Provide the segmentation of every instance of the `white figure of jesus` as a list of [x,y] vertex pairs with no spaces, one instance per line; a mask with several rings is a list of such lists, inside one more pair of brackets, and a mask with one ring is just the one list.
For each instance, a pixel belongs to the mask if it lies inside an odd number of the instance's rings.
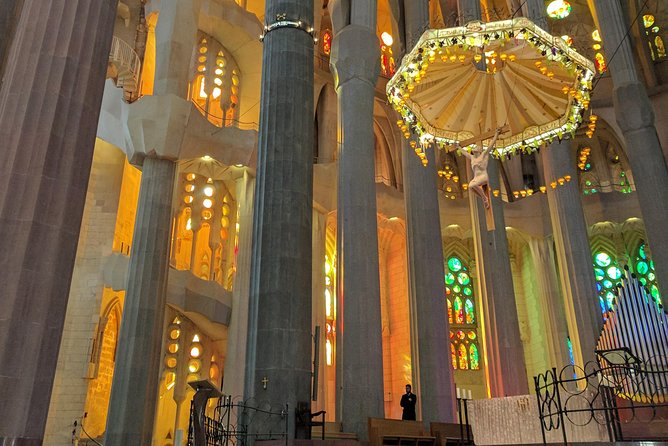
[[470,160],[471,166],[473,173],[473,178],[469,184],[469,188],[481,198],[486,209],[489,209],[490,204],[488,194],[485,188],[489,189],[489,179],[487,171],[489,156],[495,145],[498,137],[504,128],[497,128],[495,133],[489,145],[483,149],[482,138],[476,146],[471,153],[461,148],[458,142],[455,146],[462,154]]

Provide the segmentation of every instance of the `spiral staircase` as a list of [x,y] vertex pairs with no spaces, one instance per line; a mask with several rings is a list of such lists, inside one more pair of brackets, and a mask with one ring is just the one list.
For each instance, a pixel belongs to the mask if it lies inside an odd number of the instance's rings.
[[141,61],[139,57],[132,47],[118,37],[114,36],[112,42],[109,58],[107,74],[107,78],[112,78],[118,88],[122,88],[124,92],[124,98],[126,102],[132,102],[138,98],[139,92],[141,69]]

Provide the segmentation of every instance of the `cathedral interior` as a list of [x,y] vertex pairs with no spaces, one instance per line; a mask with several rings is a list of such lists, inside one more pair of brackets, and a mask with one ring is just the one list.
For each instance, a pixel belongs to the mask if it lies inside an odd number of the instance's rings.
[[[400,400],[408,383],[418,396],[418,420],[455,422],[457,399],[483,400],[536,394],[534,377],[550,369],[591,362],[607,313],[616,307],[617,290],[629,270],[660,309],[668,282],[668,57],[668,2],[661,0],[225,0],[0,0],[0,225],[5,235],[0,261],[3,290],[0,305],[0,445],[186,445],[195,381],[207,380],[230,399],[325,412],[327,425],[367,441],[367,418],[402,419]],[[472,165],[456,149],[435,145],[421,149],[386,92],[425,31],[514,20],[524,16],[591,64],[593,77],[577,129],[489,160],[488,211],[468,188]],[[492,107],[496,95],[457,74],[450,89],[411,85],[402,98],[422,99],[454,122],[479,122],[477,104]],[[584,102],[570,90],[549,92],[531,79],[554,77],[537,62],[517,84],[505,83],[520,121],[557,103]],[[417,76],[426,77],[449,64],[490,78],[515,61],[490,51],[465,60],[439,51]],[[487,132],[504,124],[493,117],[481,124]],[[289,426],[286,437],[300,436]]]

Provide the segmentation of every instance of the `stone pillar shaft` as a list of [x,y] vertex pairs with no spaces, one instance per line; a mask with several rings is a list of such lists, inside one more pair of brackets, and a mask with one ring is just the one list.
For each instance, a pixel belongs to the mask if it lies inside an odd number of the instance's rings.
[[117,366],[114,372],[105,439],[105,445],[110,446],[134,445],[149,446],[152,441],[153,426],[157,399],[155,393],[160,379],[161,349],[164,322],[171,228],[171,207],[176,167],[174,161],[149,157],[144,160],[129,268],[128,282],[118,343]]
[[[337,403],[341,408],[341,420],[344,432],[356,432],[362,442],[368,438],[367,417],[383,417],[383,378],[381,317],[374,154],[373,111],[376,79],[379,71],[379,51],[375,30],[375,13],[372,20],[368,17],[357,17],[366,25],[350,24],[336,31],[332,54],[332,66],[335,71],[336,87],[338,98],[338,140],[340,145],[338,187],[337,234],[337,329],[340,341],[337,345],[337,384],[340,393]],[[376,0],[369,1],[375,11]]]
[[252,240],[253,211],[255,180],[245,169],[243,173],[236,181],[236,199],[239,206],[239,251],[237,255],[237,271],[234,282],[234,287],[232,295],[232,314],[229,327],[223,389],[223,393],[235,397],[242,396],[244,392],[244,365],[248,356],[247,347],[248,317],[249,305],[249,281]]
[[[594,359],[594,350],[602,324],[602,317],[597,295],[587,228],[577,181],[573,180],[553,189],[549,186],[547,193],[561,281],[568,324],[576,363],[582,366],[588,361]],[[570,175],[573,179],[577,178],[570,139],[558,143],[553,143],[541,152],[543,161],[545,180],[548,185],[563,176]]]
[[[408,142],[404,141],[402,153],[408,253],[407,257],[412,330],[411,328],[413,382],[420,401],[421,419],[426,422],[454,422],[455,409],[454,382],[449,343],[449,328],[446,301],[440,297],[445,296],[443,248],[439,210],[436,157],[434,152],[437,148],[428,151],[428,166],[423,166],[421,161],[413,152]],[[404,2],[407,46],[407,52],[416,44],[422,32],[429,24],[429,4],[427,0],[409,0]]]
[[[266,35],[263,46],[262,89],[254,213],[253,236],[250,282],[249,351],[255,353],[246,379],[248,396],[279,409],[288,404],[289,438],[295,437],[295,409],[298,402],[310,406],[311,362],[311,304],[313,144],[313,78],[313,38],[303,30],[288,27],[274,29]],[[301,20],[310,25],[313,20],[313,2],[309,0],[267,0],[266,5],[266,23],[271,24],[284,14],[287,20]]]
[[[469,193],[475,238],[477,261],[484,307],[483,312],[485,320],[485,348],[488,366],[487,373],[490,392],[493,397],[499,397],[524,394],[528,392],[523,349],[520,337],[518,318],[510,264],[503,203],[502,198],[492,196],[490,202],[496,229],[492,231],[487,231],[484,208],[481,201],[471,191]],[[481,8],[479,0],[459,0],[459,12],[464,24],[470,20],[481,20]],[[490,189],[500,189],[499,170],[499,161],[490,158],[488,169]]]
[[482,14],[482,10],[480,0],[457,0],[458,10],[459,25],[461,26],[471,21],[481,20]]
[[665,294],[668,289],[668,234],[665,230],[665,224],[668,219],[668,186],[668,170],[654,123],[654,113],[646,91],[638,76],[634,61],[630,40],[626,38],[627,24],[619,1],[594,0],[601,36],[607,48],[617,48],[615,56],[609,63],[608,69],[613,81],[613,99],[617,122],[621,129],[626,143],[626,152],[632,169],[641,211],[660,289]]
[[13,32],[0,95],[0,227],[6,240],[0,253],[0,276],[3,288],[0,304],[0,386],[3,402],[0,406],[0,444],[38,445],[42,442],[64,321],[89,176],[106,69],[116,9],[115,0],[88,1],[54,0],[46,4],[39,0],[24,0],[22,12]]
[[[555,189],[548,188],[548,199],[562,288],[564,308],[559,308],[567,321],[572,343],[575,362],[582,366],[588,361],[594,359],[594,347],[599,334],[602,321],[597,295],[587,228],[582,205],[579,188],[576,181],[571,181]],[[571,141],[554,142],[541,153],[546,186],[564,175],[570,175],[572,179],[577,179]],[[547,26],[547,17],[542,0],[528,0],[525,6],[526,16],[541,26]],[[561,339],[557,341],[562,345],[567,341]],[[556,366],[561,368],[566,362]]]
[[[469,192],[473,221],[479,273],[484,306],[483,311],[485,322],[485,346],[488,363],[487,375],[489,379],[488,383],[492,397],[499,397],[525,394],[528,392],[523,348],[520,337],[519,325],[510,262],[502,197],[491,197],[490,203],[494,217],[495,231],[487,231],[484,207],[481,202],[473,193]],[[500,189],[499,172],[499,160],[489,158],[488,173],[491,190]]]

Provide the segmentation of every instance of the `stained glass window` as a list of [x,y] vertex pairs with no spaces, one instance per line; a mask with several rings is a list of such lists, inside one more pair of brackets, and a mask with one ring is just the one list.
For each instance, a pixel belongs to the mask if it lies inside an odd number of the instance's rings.
[[646,287],[653,299],[658,304],[663,304],[657,283],[653,260],[649,256],[647,245],[643,242],[639,247],[635,256],[633,268],[640,282]]
[[459,296],[454,299],[455,324],[463,324],[464,322],[464,313],[463,311],[461,298]]
[[450,324],[450,336],[452,363],[454,368],[460,370],[480,370],[479,348],[477,344],[477,322],[475,301],[472,281],[467,263],[457,256],[450,256],[447,260],[444,280],[446,285],[446,298],[448,310],[448,320]]
[[610,254],[602,250],[600,250],[594,253],[594,271],[597,284],[597,288],[601,310],[604,313],[611,309],[615,300],[615,289],[617,285],[621,283],[622,272],[617,263]]
[[647,41],[652,59],[656,61],[666,58],[666,49],[662,37],[658,34],[660,34],[661,29],[658,23],[656,23],[656,19],[654,15],[650,14],[645,14],[643,17],[643,24]]

